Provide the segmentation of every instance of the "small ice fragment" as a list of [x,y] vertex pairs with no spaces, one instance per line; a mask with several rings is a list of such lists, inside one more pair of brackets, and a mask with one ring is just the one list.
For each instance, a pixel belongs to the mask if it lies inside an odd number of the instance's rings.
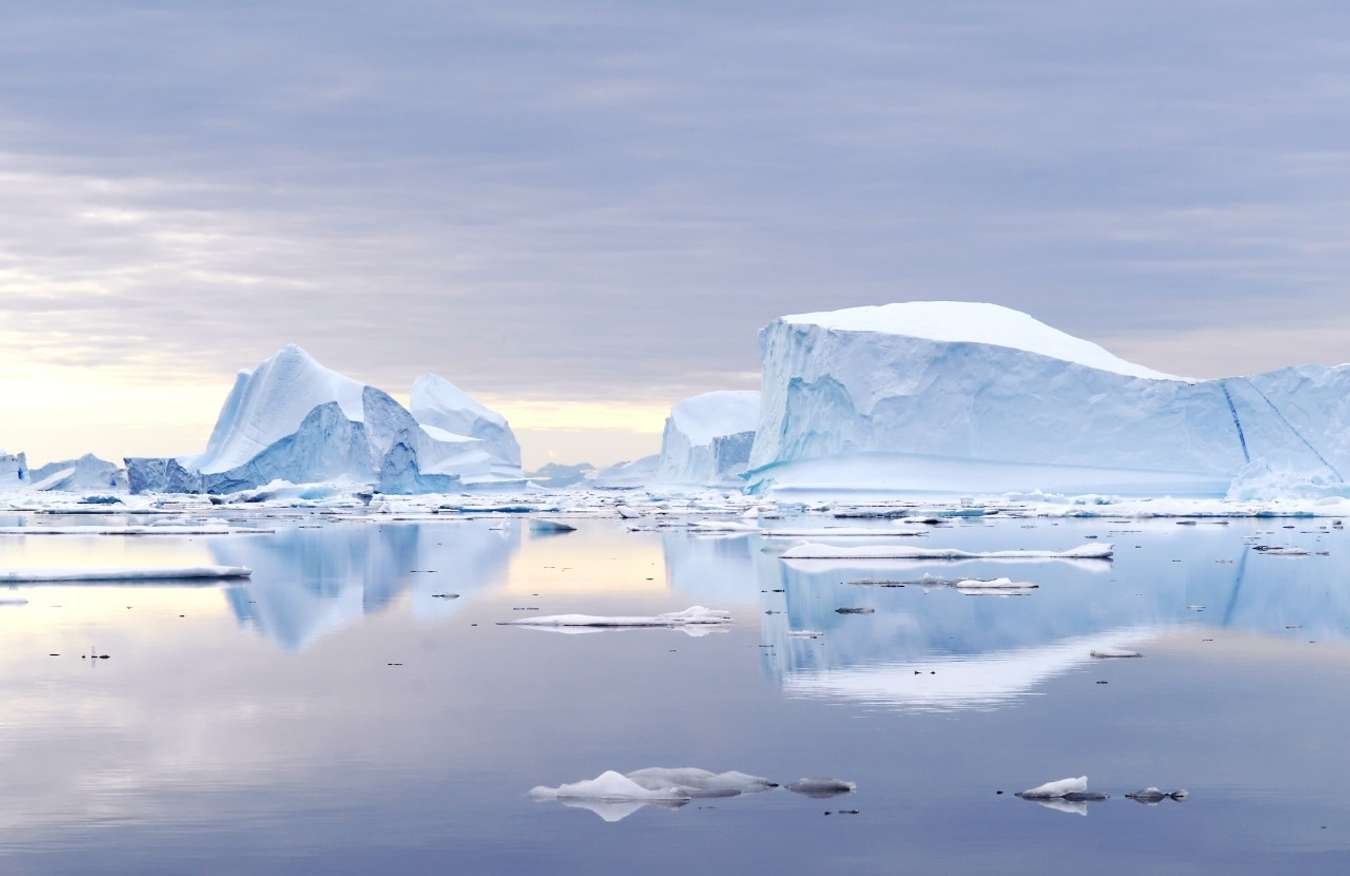
[[602,616],[579,614],[568,614],[532,617],[509,621],[498,622],[499,625],[513,625],[537,627],[584,627],[607,628],[679,627],[705,625],[729,625],[732,620],[730,612],[697,606],[693,606],[682,611],[650,616]]
[[550,535],[571,533],[577,530],[575,526],[557,521],[534,519],[530,521],[530,532],[535,535]]
[[1018,793],[1017,796],[1027,799],[1038,800],[1063,798],[1068,793],[1082,793],[1087,791],[1088,778],[1084,775],[1076,778],[1068,778],[1046,783]]
[[1126,797],[1140,803],[1155,804],[1170,796],[1156,787],[1151,786],[1145,789],[1127,793]]
[[202,566],[121,568],[57,569],[34,569],[0,570],[0,583],[37,582],[109,581],[138,581],[200,579],[229,579],[250,577],[252,573],[247,567],[207,565]]
[[1090,650],[1090,656],[1094,658],[1108,659],[1117,658],[1138,658],[1143,656],[1140,652],[1126,649],[1104,647]]

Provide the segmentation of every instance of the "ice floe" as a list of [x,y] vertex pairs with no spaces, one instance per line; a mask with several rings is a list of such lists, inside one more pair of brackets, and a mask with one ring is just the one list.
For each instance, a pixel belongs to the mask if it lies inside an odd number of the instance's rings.
[[691,628],[724,626],[732,622],[731,612],[698,606],[694,606],[680,611],[648,616],[606,616],[582,614],[565,614],[530,617],[498,622],[498,625],[508,626],[611,629],[636,628]]
[[806,542],[789,548],[780,555],[784,559],[902,559],[927,560],[1028,560],[1051,559],[1111,559],[1114,551],[1112,544],[1087,544],[1064,551],[1032,550],[969,551],[956,549],[927,548],[908,545],[851,545],[843,546]]
[[42,583],[100,581],[147,581],[201,579],[237,579],[251,577],[251,569],[241,566],[203,565],[201,566],[68,569],[0,569],[0,583]]

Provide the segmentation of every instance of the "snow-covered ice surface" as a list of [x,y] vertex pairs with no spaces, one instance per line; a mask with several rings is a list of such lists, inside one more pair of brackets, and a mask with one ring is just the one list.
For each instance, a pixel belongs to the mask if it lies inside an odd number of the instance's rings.
[[732,483],[746,468],[760,414],[760,396],[758,391],[715,391],[685,399],[673,407],[665,425],[655,479],[660,482],[689,485],[706,485]]
[[[0,686],[5,698],[5,781],[0,789],[0,865],[22,873],[135,872],[152,849],[171,871],[244,854],[249,872],[397,872],[413,862],[453,862],[485,872],[830,872],[844,855],[858,872],[890,872],[898,861],[919,872],[1043,872],[1050,848],[1055,869],[1140,873],[1165,860],[1190,873],[1333,872],[1348,840],[1350,766],[1331,756],[1350,711],[1350,543],[1336,497],[1234,502],[1024,494],[970,497],[765,495],[653,487],[386,496],[339,483],[269,484],[221,496],[57,495],[18,490],[0,494],[0,532],[73,531],[74,536],[0,538],[5,569],[249,567],[252,577],[224,581],[0,583]],[[573,615],[654,622],[697,603],[725,611],[698,642],[666,634],[529,635],[495,623]],[[783,559],[790,531],[829,550],[880,547],[881,558]],[[1089,788],[1027,806],[1012,795],[1044,779],[1091,774]],[[1134,805],[1124,793],[1151,784],[1196,792],[1186,804]],[[787,791],[799,776],[833,777],[857,787],[829,799]],[[575,526],[565,537],[534,537],[539,519]],[[543,781],[553,805],[534,805],[526,791]],[[891,556],[901,546],[961,559]],[[640,764],[739,766],[738,773]],[[1111,560],[1063,557],[1076,544]]]

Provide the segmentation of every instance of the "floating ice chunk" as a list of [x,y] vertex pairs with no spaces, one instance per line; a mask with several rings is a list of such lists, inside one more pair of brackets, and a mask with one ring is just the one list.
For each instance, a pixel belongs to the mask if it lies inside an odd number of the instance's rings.
[[1010,550],[975,552],[955,549],[926,548],[907,545],[860,545],[840,546],[806,542],[789,548],[780,555],[784,559],[912,559],[935,560],[989,559],[1008,560],[1035,559],[1111,559],[1114,553],[1112,544],[1089,544],[1063,551],[1033,550]]
[[1040,800],[1058,799],[1074,793],[1082,793],[1087,791],[1088,778],[1084,776],[1073,778],[1068,778],[1046,783],[1018,793],[1017,796],[1025,799]]
[[535,535],[553,535],[570,533],[576,531],[576,527],[569,524],[556,521],[535,519],[530,521],[530,532]]
[[232,527],[226,523],[208,524],[199,525],[104,526],[10,526],[0,527],[0,536],[71,536],[157,536],[256,534],[274,534],[274,529]]
[[1095,648],[1090,651],[1090,656],[1094,658],[1108,659],[1117,658],[1138,658],[1143,656],[1140,652],[1127,649],[1104,647],[1099,648]]
[[623,505],[619,505],[615,507],[616,514],[622,519],[635,519],[641,516],[638,512],[630,507]]
[[882,539],[900,537],[919,537],[927,534],[926,530],[896,528],[886,529],[859,527],[828,527],[824,528],[794,529],[771,529],[761,530],[761,536],[767,538],[788,538],[801,539],[824,538],[873,538]]
[[724,533],[728,532],[743,533],[755,533],[759,531],[758,525],[729,520],[708,520],[690,522],[687,527],[690,532],[707,532]]
[[958,580],[954,585],[958,590],[973,592],[978,591],[1023,592],[1038,589],[1039,585],[1031,582],[1017,581],[1005,577],[990,579],[966,579]]
[[1135,791],[1125,794],[1126,797],[1140,803],[1155,804],[1167,798],[1169,795],[1156,787],[1151,786],[1145,789]]
[[0,597],[0,606],[5,606],[16,607],[23,606],[28,604],[28,599],[17,597]]
[[678,807],[695,798],[730,797],[774,788],[778,785],[764,778],[735,771],[716,773],[700,768],[666,768],[654,767],[634,771],[626,775],[610,770],[593,779],[552,787],[538,786],[530,790],[529,796],[537,800],[556,800],[566,805],[584,808],[595,813],[608,822],[617,822],[648,805]]
[[777,784],[765,778],[734,771],[715,773],[701,768],[666,768],[652,767],[628,773],[626,777],[649,790],[676,789],[686,792],[689,797],[715,797],[734,796],[745,793],[754,793],[777,787]]
[[252,573],[249,568],[237,566],[207,565],[202,566],[122,568],[58,569],[34,569],[0,570],[0,583],[29,583],[95,581],[144,581],[198,579],[233,579],[250,577]]
[[530,790],[529,796],[536,799],[587,800],[614,802],[637,801],[688,801],[692,795],[672,787],[649,788],[616,771],[607,770],[594,779],[565,784],[556,787],[538,786]]
[[531,617],[499,622],[499,625],[511,625],[537,627],[642,628],[647,627],[672,628],[690,626],[713,626],[729,624],[733,620],[729,611],[711,609],[701,606],[693,606],[685,610],[650,616],[603,616],[580,614],[568,614]]
[[1258,552],[1271,556],[1289,556],[1300,557],[1309,556],[1310,552],[1302,548],[1291,546],[1278,546],[1256,545],[1252,548]]
[[787,785],[787,789],[792,792],[818,798],[826,798],[854,792],[857,787],[856,783],[832,778],[803,778]]

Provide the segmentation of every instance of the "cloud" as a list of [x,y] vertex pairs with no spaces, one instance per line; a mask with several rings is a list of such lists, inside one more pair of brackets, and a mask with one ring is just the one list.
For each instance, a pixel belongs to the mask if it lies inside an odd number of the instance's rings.
[[1030,7],[994,3],[805,5],[693,3],[640,9],[612,3],[396,3],[373,16],[319,2],[249,6],[114,2],[13,4],[0,59],[0,265],[0,360],[117,367],[218,381],[292,340],[339,368],[397,391],[418,372],[437,370],[474,392],[508,400],[624,400],[659,407],[696,391],[753,384],[757,329],[779,314],[911,298],[963,298],[1007,303],[1074,333],[1151,353],[1151,366],[1180,373],[1253,369],[1312,356],[1350,359],[1334,336],[1309,347],[1297,328],[1340,318],[1350,263],[1342,236],[1350,198],[1344,75],[1350,49],[1333,39],[1339,4],[1309,2],[1297,17],[1261,4],[1143,2],[1116,10],[1058,1]]

